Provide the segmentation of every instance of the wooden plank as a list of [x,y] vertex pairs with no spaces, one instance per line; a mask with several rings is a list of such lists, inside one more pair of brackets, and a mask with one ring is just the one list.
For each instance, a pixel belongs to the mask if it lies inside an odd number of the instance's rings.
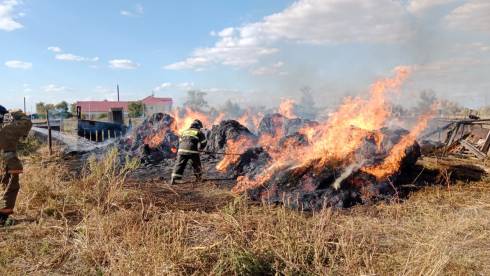
[[486,154],[485,154],[479,150],[474,146],[465,140],[460,141],[460,143],[463,147],[472,153],[477,157],[480,159],[484,159],[487,157]]
[[424,135],[419,138],[421,140],[429,137],[435,134],[439,133],[439,134],[443,131],[449,128],[454,124],[452,123],[450,123],[448,124],[438,128],[435,130],[428,133]]
[[482,124],[481,127],[487,129],[489,129],[490,131],[490,124]]
[[449,139],[446,144],[448,147],[452,145],[459,130],[461,125],[458,123],[452,131],[451,135]]
[[485,143],[484,144],[482,148],[482,152],[486,154],[490,153],[489,152],[490,144],[490,131],[489,131],[486,137]]

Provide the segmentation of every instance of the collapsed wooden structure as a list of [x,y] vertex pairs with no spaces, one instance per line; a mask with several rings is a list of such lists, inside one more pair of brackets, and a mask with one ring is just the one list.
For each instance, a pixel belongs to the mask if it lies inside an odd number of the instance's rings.
[[470,154],[481,160],[486,159],[490,157],[490,119],[483,119],[473,117],[461,120],[447,120],[449,123],[428,134],[431,135],[437,133],[446,132],[446,139],[444,142],[444,154],[450,153],[455,154],[466,155]]

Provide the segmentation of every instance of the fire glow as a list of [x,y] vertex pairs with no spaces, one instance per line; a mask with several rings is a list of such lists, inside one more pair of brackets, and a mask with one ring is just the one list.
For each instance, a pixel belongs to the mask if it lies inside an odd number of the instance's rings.
[[[350,175],[358,171],[366,173],[380,181],[384,181],[398,171],[401,163],[406,154],[405,150],[415,143],[417,137],[426,127],[435,112],[429,112],[418,119],[413,128],[394,145],[381,160],[381,163],[373,163],[366,160],[359,160],[358,152],[368,139],[380,151],[384,151],[383,147],[384,135],[381,129],[387,126],[391,119],[392,113],[389,99],[392,94],[400,92],[403,84],[410,74],[409,67],[397,67],[394,72],[394,76],[390,78],[380,79],[370,86],[368,97],[349,97],[324,121],[309,125],[303,125],[289,141],[284,126],[286,120],[300,120],[295,111],[296,103],[291,99],[283,99],[278,109],[280,115],[268,117],[267,123],[275,131],[269,132],[260,132],[258,137],[248,136],[226,141],[225,154],[220,162],[216,166],[217,170],[224,173],[240,159],[240,154],[253,147],[262,147],[271,158],[258,174],[251,176],[247,175],[238,177],[237,182],[232,191],[236,193],[241,193],[262,186],[278,172],[286,170],[299,170],[311,169],[320,174],[326,168],[338,168],[344,171],[332,185],[335,189]],[[212,113],[193,110],[188,108],[174,110],[171,114],[175,121],[168,127],[157,131],[145,139],[145,143],[151,147],[157,147],[169,130],[177,134],[190,126],[193,120],[198,119],[202,121],[204,128],[208,129],[226,119],[233,119],[253,130],[258,131],[262,124],[265,115],[252,113],[249,109],[237,118],[229,118],[228,114],[216,112]],[[307,142],[298,142],[297,137],[301,137]]]
[[[381,180],[387,178],[399,169],[401,160],[405,155],[405,149],[414,143],[415,139],[426,127],[429,120],[433,115],[433,111],[421,116],[411,131],[398,143],[393,147],[381,165],[373,167],[364,167],[364,160],[356,160],[355,152],[361,147],[365,139],[372,139],[380,149],[384,137],[380,131],[382,127],[386,126],[391,114],[391,107],[388,100],[390,93],[399,92],[404,81],[408,78],[410,71],[407,67],[397,67],[394,77],[377,81],[370,87],[370,95],[366,100],[360,97],[346,98],[341,106],[327,120],[314,127],[303,128],[300,132],[306,136],[309,142],[308,146],[282,147],[272,153],[272,161],[267,168],[263,170],[261,174],[251,179],[247,176],[239,177],[237,185],[232,190],[236,193],[241,193],[262,185],[272,177],[277,171],[295,167],[299,168],[312,167],[319,171],[330,165],[350,168],[351,173],[354,169],[359,169],[372,175]],[[271,147],[277,144],[277,139],[267,136],[260,139],[259,145]],[[295,116],[288,112],[292,110],[290,101],[283,102],[281,110],[286,110],[286,116]]]

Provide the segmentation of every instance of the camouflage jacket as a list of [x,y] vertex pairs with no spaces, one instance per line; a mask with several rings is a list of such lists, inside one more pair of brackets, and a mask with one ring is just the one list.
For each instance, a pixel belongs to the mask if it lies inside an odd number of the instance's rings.
[[9,173],[21,173],[23,168],[21,162],[18,158],[16,153],[18,142],[19,144],[20,139],[27,136],[32,126],[30,119],[22,112],[12,112],[11,115],[11,120],[3,123],[0,127],[0,174]]

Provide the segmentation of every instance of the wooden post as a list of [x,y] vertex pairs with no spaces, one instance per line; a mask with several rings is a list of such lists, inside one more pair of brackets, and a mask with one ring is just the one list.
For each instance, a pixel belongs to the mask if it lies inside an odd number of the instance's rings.
[[95,137],[95,141],[98,142],[99,142],[98,139],[98,132],[100,131],[96,130]]
[[52,155],[52,134],[51,127],[49,119],[49,110],[46,110],[46,117],[48,129],[48,140],[49,154]]

